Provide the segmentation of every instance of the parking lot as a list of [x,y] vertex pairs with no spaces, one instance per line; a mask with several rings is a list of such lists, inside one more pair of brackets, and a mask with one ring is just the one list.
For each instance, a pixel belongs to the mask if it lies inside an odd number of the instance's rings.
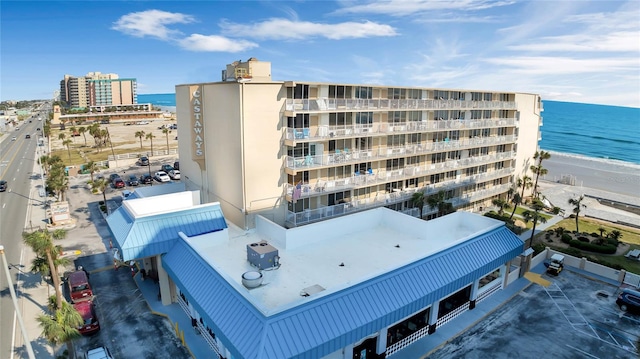
[[[171,323],[167,318],[152,313],[137,285],[134,281],[128,268],[114,269],[109,244],[109,234],[106,222],[101,215],[98,202],[103,200],[102,195],[91,194],[86,185],[90,175],[70,176],[70,189],[68,195],[73,217],[77,220],[75,228],[68,231],[67,238],[63,240],[63,247],[73,264],[68,267],[68,271],[81,266],[91,273],[90,280],[94,292],[97,316],[102,329],[94,335],[80,338],[74,342],[74,349],[78,358],[83,358],[86,350],[101,346],[107,346],[115,358],[170,358],[174,359],[191,358],[190,354],[177,337]],[[131,174],[140,175],[149,171],[148,167],[134,165],[126,168],[110,169],[101,172],[107,179],[110,173],[119,173],[124,180]],[[110,187],[105,191],[110,207],[119,205],[122,199],[122,191],[136,189],[128,185],[120,190]],[[176,159],[171,157],[151,159],[151,172],[160,170],[161,164],[168,163],[172,164]],[[163,184],[154,181],[153,186]]]
[[565,270],[557,277],[551,277],[545,274],[543,278],[552,281],[551,285],[546,288],[533,283],[509,301],[456,338],[428,356],[430,358],[543,358],[551,355],[555,358],[621,358],[637,358],[636,348],[640,332],[640,317],[621,312],[615,303],[617,287]]

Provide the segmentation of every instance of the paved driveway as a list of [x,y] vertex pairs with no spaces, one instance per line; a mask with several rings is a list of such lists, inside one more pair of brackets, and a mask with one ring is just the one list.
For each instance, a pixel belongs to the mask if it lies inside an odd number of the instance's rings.
[[191,359],[190,355],[177,338],[169,321],[164,317],[152,314],[147,304],[127,268],[122,268],[117,271],[109,270],[91,274],[90,281],[94,289],[96,309],[101,326],[101,330],[95,335],[77,340],[75,344],[76,353],[78,358],[84,358],[83,354],[86,350],[101,346],[107,346],[115,358],[144,358]]

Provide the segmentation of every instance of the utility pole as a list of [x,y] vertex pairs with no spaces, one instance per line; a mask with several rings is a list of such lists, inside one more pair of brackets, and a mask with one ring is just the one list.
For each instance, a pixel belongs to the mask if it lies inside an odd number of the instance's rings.
[[0,245],[0,254],[2,258],[5,271],[10,292],[18,320],[22,333],[26,348],[29,359],[36,359],[32,348],[31,343],[28,338],[22,315],[20,311],[16,295],[11,278],[9,270],[9,266],[6,258],[3,245]]

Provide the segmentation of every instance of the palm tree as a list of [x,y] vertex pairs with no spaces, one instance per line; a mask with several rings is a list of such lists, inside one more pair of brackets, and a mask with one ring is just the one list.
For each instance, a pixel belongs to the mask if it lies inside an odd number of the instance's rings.
[[70,149],[70,145],[72,142],[72,140],[67,139],[62,142],[63,145],[67,147],[69,160],[71,160]]
[[624,235],[618,230],[613,230],[608,234],[609,238],[615,239],[617,241],[621,240],[619,239]]
[[95,181],[94,180],[94,173],[98,172],[99,169],[97,164],[93,161],[89,161],[85,167],[85,169],[89,171],[91,178],[91,182]]
[[140,142],[141,149],[142,151],[143,147],[142,141],[145,136],[145,132],[143,131],[136,131],[135,133],[135,137],[138,138],[139,138]]
[[77,127],[73,126],[69,128],[70,133],[71,135],[71,139],[73,140],[75,136],[74,134],[78,132]]
[[155,138],[155,136],[151,133],[147,133],[145,137],[146,139],[150,140],[150,156],[154,155],[153,154],[153,138]]
[[86,140],[86,136],[87,128],[83,126],[82,126],[78,128],[78,133],[82,134],[84,139],[84,147],[88,146],[87,145]]
[[531,248],[536,228],[538,222],[542,223],[546,223],[547,219],[538,212],[544,208],[539,203],[535,203],[532,205],[533,211],[529,210],[524,211],[522,215],[525,222],[526,223],[532,222],[533,224],[529,245]]
[[600,227],[596,230],[598,230],[600,234],[600,237],[604,237],[604,233],[606,232],[606,229],[602,227]]
[[433,209],[438,208],[437,217],[445,215],[454,212],[453,207],[451,203],[445,201],[446,195],[444,191],[439,191],[439,192],[426,198],[426,201],[430,208]]
[[60,140],[64,140],[66,138],[66,134],[64,133],[59,133],[58,135],[58,139]]
[[166,153],[168,156],[169,152],[169,140],[168,135],[172,132],[167,128],[163,128],[162,131],[163,134],[165,134],[166,139],[167,151]]
[[533,171],[532,172],[536,174],[535,183],[533,187],[533,191],[536,196],[538,196],[537,185],[538,187],[538,180],[540,175],[546,175],[548,172],[548,170],[542,167],[542,161],[551,157],[551,153],[544,151],[536,151],[533,157],[534,161],[537,161],[537,165],[533,165],[529,168]]
[[583,195],[577,198],[571,198],[567,201],[570,205],[574,206],[573,211],[574,215],[575,213],[576,233],[580,234],[579,233],[579,224],[578,226],[579,215],[582,209],[588,207],[581,202],[584,200],[584,195]]
[[33,232],[23,234],[23,240],[34,252],[38,256],[46,258],[56,294],[56,308],[62,308],[62,295],[60,278],[56,261],[58,260],[61,253],[61,248],[53,243],[53,239],[63,239],[66,235],[66,230],[58,229],[52,233],[47,230],[40,230]]
[[521,197],[521,202],[524,202],[524,198],[525,198],[524,194],[526,188],[530,188],[532,185],[532,179],[528,175],[524,175],[522,178],[518,178],[516,184],[517,182],[517,186],[522,188]]
[[98,191],[102,193],[105,205],[107,204],[106,193],[105,194],[106,189],[109,185],[109,181],[105,178],[98,178],[90,183],[90,185],[93,191]]
[[511,200],[511,201],[513,204],[513,210],[509,218],[511,220],[513,217],[518,207],[518,205],[520,205],[522,201],[522,198],[520,194],[518,193],[514,193],[513,197]]
[[411,200],[411,201],[414,206],[418,207],[420,215],[421,220],[422,219],[423,213],[423,207],[425,203],[425,199],[424,192],[420,191],[413,193]]
[[74,353],[72,341],[81,336],[77,328],[84,323],[83,319],[79,312],[69,303],[65,301],[49,314],[41,314],[36,318],[42,329],[42,335],[54,346],[62,343],[66,343],[68,353]]
[[498,207],[498,213],[501,217],[504,213],[504,209],[509,209],[510,207],[509,203],[506,201],[502,199],[498,198],[494,198],[492,201],[492,204]]

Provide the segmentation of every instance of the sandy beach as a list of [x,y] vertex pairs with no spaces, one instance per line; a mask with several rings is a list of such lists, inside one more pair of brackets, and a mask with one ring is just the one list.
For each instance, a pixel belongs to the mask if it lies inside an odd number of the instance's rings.
[[[623,222],[640,225],[640,216],[631,212],[604,205],[595,198],[615,201],[635,206],[640,206],[640,165],[622,162],[589,158],[575,155],[552,152],[551,158],[543,161],[543,167],[548,170],[548,174],[539,181],[540,189],[544,197],[548,199],[552,204],[565,210],[565,215],[572,213],[573,206],[568,204],[568,200],[583,195],[587,196],[583,202],[586,206],[582,214],[612,222]],[[575,176],[575,184],[562,183],[563,176]]]
[[543,179],[549,182],[557,182],[561,180],[563,176],[571,175],[575,177],[575,186],[595,189],[635,197],[640,197],[640,165],[617,161],[591,158],[575,155],[551,152],[551,158],[543,161],[543,167],[547,169],[548,173]]

